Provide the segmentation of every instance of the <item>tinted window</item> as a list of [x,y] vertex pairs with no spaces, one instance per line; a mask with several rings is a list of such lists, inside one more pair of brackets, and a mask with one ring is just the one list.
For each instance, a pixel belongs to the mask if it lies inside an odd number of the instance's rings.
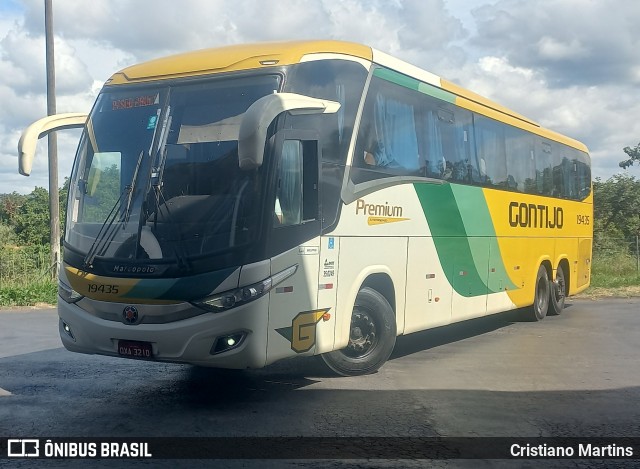
[[422,95],[420,100],[419,127],[419,141],[426,171],[428,177],[468,183],[480,181],[480,176],[477,156],[475,150],[472,117],[470,112],[450,105],[427,95]]
[[483,116],[474,115],[475,133],[479,165],[481,184],[491,186],[507,187],[507,163],[504,128],[499,122],[487,118]]
[[533,183],[535,176],[535,162],[534,139],[533,135],[519,129],[511,127],[505,127],[505,150],[507,157],[507,189],[523,192],[528,192],[532,191]]
[[480,179],[473,138],[471,112],[456,107],[414,89],[403,87],[377,77],[373,77],[363,111],[353,162],[355,169],[353,173],[354,183],[395,175],[423,176],[469,183]]
[[356,184],[371,180],[396,176],[422,176],[519,192],[579,200],[590,193],[590,173],[588,155],[564,144],[546,140],[529,132],[456,106],[444,98],[440,99],[419,91],[423,89],[415,80],[384,70],[392,82],[374,75],[366,99],[353,159],[352,180]]

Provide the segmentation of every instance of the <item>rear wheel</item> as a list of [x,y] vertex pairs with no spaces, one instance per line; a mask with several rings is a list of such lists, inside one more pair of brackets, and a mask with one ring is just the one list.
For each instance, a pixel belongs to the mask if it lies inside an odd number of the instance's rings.
[[556,279],[551,283],[550,292],[550,308],[549,313],[553,315],[557,315],[561,314],[564,307],[566,295],[566,283],[564,270],[561,264],[559,265],[556,272]]
[[343,376],[354,376],[372,373],[378,370],[387,360],[391,354],[395,345],[396,337],[396,322],[394,312],[385,297],[377,291],[368,287],[363,287],[358,293],[352,313],[350,328],[350,337],[346,348],[321,355],[327,366],[336,373]]
[[536,279],[534,302],[530,310],[532,320],[539,321],[546,317],[549,308],[550,296],[550,284],[546,268],[542,264],[539,268]]

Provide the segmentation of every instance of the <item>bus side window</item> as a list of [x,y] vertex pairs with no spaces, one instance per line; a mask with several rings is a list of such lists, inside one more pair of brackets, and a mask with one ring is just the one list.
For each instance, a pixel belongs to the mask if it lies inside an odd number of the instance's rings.
[[535,155],[536,179],[536,186],[538,194],[551,196],[553,193],[553,180],[552,176],[553,166],[553,156],[551,143],[537,139]]
[[507,172],[507,162],[505,144],[504,129],[500,123],[491,119],[474,113],[475,140],[480,176],[479,181],[481,185],[489,186],[508,187],[509,183]]

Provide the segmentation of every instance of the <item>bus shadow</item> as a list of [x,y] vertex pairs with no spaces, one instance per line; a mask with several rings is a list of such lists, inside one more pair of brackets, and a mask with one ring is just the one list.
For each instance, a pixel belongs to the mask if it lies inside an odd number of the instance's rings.
[[[190,372],[189,381],[202,384],[207,381],[216,382],[224,381],[233,387],[256,388],[251,382],[260,383],[261,388],[271,388],[295,389],[315,383],[316,379],[335,378],[342,378],[327,367],[320,356],[304,356],[281,361],[257,370],[224,370],[193,367]],[[438,347],[489,333],[519,323],[533,322],[527,309],[523,308],[479,318],[472,319],[398,337],[394,350],[389,360],[398,359]]]
[[394,351],[390,358],[392,360],[428,350],[444,345],[453,343],[478,336],[522,322],[530,322],[525,309],[519,309],[484,317],[472,319],[398,337]]

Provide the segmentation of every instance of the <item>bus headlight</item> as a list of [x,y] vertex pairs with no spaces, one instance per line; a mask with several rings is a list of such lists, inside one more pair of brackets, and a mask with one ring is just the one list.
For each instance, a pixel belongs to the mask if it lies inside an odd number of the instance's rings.
[[62,299],[68,303],[74,303],[78,301],[84,297],[83,295],[77,292],[71,287],[67,285],[64,282],[60,281],[58,283],[58,294]]
[[271,290],[275,286],[294,274],[297,270],[298,265],[296,264],[259,282],[236,289],[224,292],[205,298],[201,300],[192,302],[193,305],[212,312],[222,312],[241,305],[255,300],[263,296]]

